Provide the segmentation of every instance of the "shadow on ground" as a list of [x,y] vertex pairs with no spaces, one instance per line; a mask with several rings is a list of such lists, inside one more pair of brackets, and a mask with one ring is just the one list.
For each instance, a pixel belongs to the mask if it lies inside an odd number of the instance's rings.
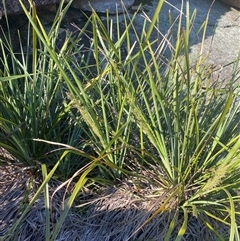
[[[111,187],[103,190],[99,195],[95,195],[84,192],[81,194],[75,203],[75,207],[71,209],[61,229],[56,241],[141,241],[163,241],[167,234],[168,229],[174,213],[169,211],[160,213],[150,221],[144,225],[144,223],[154,212],[161,204],[161,196],[153,198],[142,197],[130,192]],[[30,177],[21,169],[10,170],[12,174],[18,174],[6,179],[7,173],[1,172],[1,177],[0,200],[1,204],[0,217],[0,239],[5,241],[4,236],[7,232],[20,216],[26,206],[33,196],[41,182],[37,180],[34,181],[33,190],[26,196],[27,183]],[[45,217],[44,198],[42,193],[22,221],[19,229],[14,232],[10,232],[10,236],[8,240],[27,241],[45,241],[45,225],[46,221]],[[184,240],[189,241],[216,240],[212,234],[199,219],[193,216],[189,215],[188,225]],[[61,189],[51,198],[50,219],[52,229],[61,215],[64,201],[65,189]],[[175,240],[177,234],[183,223],[183,214],[179,213],[172,235],[170,240]],[[61,183],[53,180],[48,184],[51,195]],[[222,228],[222,233],[226,232],[227,227],[218,227],[218,232]],[[80,208],[81,205],[89,201],[92,204]]]

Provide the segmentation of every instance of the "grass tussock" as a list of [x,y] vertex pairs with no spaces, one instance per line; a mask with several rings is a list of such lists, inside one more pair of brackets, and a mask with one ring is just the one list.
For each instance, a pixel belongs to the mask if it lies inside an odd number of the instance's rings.
[[[0,146],[10,153],[18,162],[11,161],[11,166],[20,166],[19,175],[4,183],[2,192],[13,193],[2,197],[5,209],[0,216],[5,225],[1,232],[1,240],[35,240],[32,230],[41,230],[40,240],[165,240],[239,240],[239,224],[240,149],[239,58],[235,61],[229,82],[223,86],[215,82],[210,73],[201,49],[197,62],[192,63],[190,55],[190,38],[196,12],[190,14],[189,3],[186,3],[186,13],[180,11],[175,20],[169,13],[170,30],[166,33],[161,33],[157,26],[158,18],[164,1],[160,0],[151,20],[145,14],[141,33],[135,27],[136,13],[131,16],[126,12],[123,16],[124,28],[119,23],[119,14],[115,26],[107,13],[105,22],[94,12],[89,18],[84,28],[80,29],[77,37],[67,33],[64,44],[57,50],[55,47],[60,24],[71,3],[64,5],[62,0],[51,30],[46,32],[32,4],[29,12],[20,1],[26,16],[29,20],[29,42],[32,46],[32,52],[23,52],[20,61],[11,50],[11,37],[0,42],[3,55],[1,61],[4,67],[1,72],[0,91],[1,106],[0,121]],[[89,26],[92,31],[89,46],[88,56],[84,56],[78,42]],[[203,35],[203,47],[207,24],[207,18],[201,27]],[[6,56],[10,55],[11,67]],[[13,210],[9,217],[6,210]],[[13,185],[22,176],[22,181]],[[1,166],[7,163],[1,160]]]

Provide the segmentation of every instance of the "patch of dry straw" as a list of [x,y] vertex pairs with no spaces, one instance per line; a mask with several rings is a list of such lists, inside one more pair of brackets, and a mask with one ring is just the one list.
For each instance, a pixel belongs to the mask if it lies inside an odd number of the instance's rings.
[[[174,213],[170,211],[160,213],[147,224],[135,232],[153,213],[162,203],[164,195],[160,196],[152,195],[157,190],[150,185],[145,184],[145,189],[141,191],[140,195],[133,191],[134,187],[133,182],[125,181],[119,187],[98,188],[97,192],[84,190],[79,196],[75,203],[75,206],[70,211],[61,229],[56,241],[76,240],[83,241],[145,241],[149,240],[156,241],[163,241]],[[9,166],[0,168],[0,201],[1,205],[0,212],[0,240],[21,213],[21,203],[23,202],[30,176],[25,169],[14,166]],[[44,241],[45,222],[44,199],[42,194],[37,200],[34,205],[25,217],[22,223],[15,240],[20,241]],[[190,241],[215,240],[211,232],[202,224],[200,220],[192,216],[189,220],[186,234],[184,236],[183,240]],[[55,194],[54,191],[62,184],[56,180],[52,180],[49,184],[50,194],[54,194],[51,200],[51,222],[52,228],[62,213],[62,206],[66,192],[64,188],[59,189]],[[35,178],[33,186],[25,202],[28,202],[41,183],[40,178]],[[183,221],[183,216],[180,212],[172,237],[173,241]],[[217,229],[222,229],[222,233],[227,232],[229,228],[222,226]],[[81,206],[85,203],[89,203],[88,206]]]

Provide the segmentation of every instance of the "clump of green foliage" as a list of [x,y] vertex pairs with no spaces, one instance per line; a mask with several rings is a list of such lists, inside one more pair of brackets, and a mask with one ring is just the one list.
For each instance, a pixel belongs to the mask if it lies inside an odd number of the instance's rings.
[[[62,16],[67,11],[69,4],[64,8],[61,4],[52,29],[47,35],[38,18],[32,5],[32,15],[22,6],[33,30],[32,73],[28,72],[23,60],[20,64],[11,52],[12,59],[18,66],[13,73],[6,71],[2,73],[0,93],[1,105],[0,125],[1,129],[0,144],[25,165],[34,165],[33,161],[38,160],[43,171],[44,180],[38,191],[29,204],[29,208],[62,163],[70,163],[64,161],[68,156],[74,154],[84,161],[73,170],[81,174],[70,197],[67,202],[61,218],[52,231],[46,229],[47,240],[54,240],[67,214],[79,192],[87,183],[94,182],[108,184],[125,176],[129,178],[136,176],[156,185],[167,194],[151,216],[143,225],[147,223],[161,212],[172,210],[175,214],[169,225],[168,231],[164,240],[170,240],[179,214],[184,214],[184,219],[175,240],[181,240],[186,232],[189,216],[200,218],[219,240],[225,240],[208,220],[213,220],[229,226],[229,240],[239,240],[237,217],[240,213],[236,206],[240,199],[239,193],[240,179],[240,119],[239,84],[236,84],[239,58],[232,73],[232,79],[223,87],[211,82],[212,76],[204,62],[201,49],[197,63],[191,63],[189,44],[191,28],[194,23],[195,12],[191,15],[187,4],[185,18],[181,12],[175,23],[170,16],[171,29],[162,41],[152,38],[154,31],[161,32],[157,27],[157,20],[164,1],[160,0],[152,20],[145,19],[141,33],[134,28],[135,13],[129,20],[127,12],[124,16],[125,26],[123,30],[117,23],[117,35],[113,38],[113,26],[108,14],[106,25],[94,11],[87,23],[93,26],[93,34],[90,50],[93,54],[94,68],[76,63],[72,53],[78,51],[76,40],[69,35],[66,39],[61,51],[57,52],[54,48],[54,35]],[[55,145],[66,149],[57,160],[47,154]],[[74,140],[80,135],[84,136],[84,143],[78,146],[67,140]],[[153,178],[141,176],[141,168],[147,169],[154,173]],[[171,52],[168,60],[161,58],[166,45]],[[204,40],[207,25],[207,20],[202,26]],[[127,56],[122,53],[123,45],[127,51]],[[177,26],[176,37],[172,29]],[[36,48],[36,41],[40,42],[40,48]],[[12,231],[19,225],[20,221],[13,226]],[[134,34],[135,42],[130,37],[130,33]],[[182,28],[184,17],[185,29]],[[47,155],[48,161],[43,163]],[[60,138],[67,135],[66,139]],[[169,203],[175,204],[169,207]]]

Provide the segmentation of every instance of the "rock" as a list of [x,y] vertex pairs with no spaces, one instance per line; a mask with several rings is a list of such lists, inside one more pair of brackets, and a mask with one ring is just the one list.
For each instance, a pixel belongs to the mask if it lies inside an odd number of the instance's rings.
[[[5,0],[5,2],[6,10],[7,14],[15,14],[23,12],[22,8],[19,2],[19,0]],[[60,3],[61,0],[34,0],[36,7],[47,7],[48,10],[50,5],[51,6],[52,6],[57,3]],[[0,1],[0,18],[2,14],[3,16],[4,14],[4,6],[3,1]],[[22,0],[24,4],[27,8],[29,8],[29,4],[28,0]],[[65,2],[68,2],[70,0],[65,0]]]
[[109,13],[112,14],[116,13],[116,8],[119,13],[122,12],[123,12],[122,3],[123,3],[126,8],[130,7],[134,2],[134,0],[74,0],[72,4],[72,7],[83,10],[84,11],[92,11],[92,7],[96,12],[101,13],[105,13],[108,8]]
[[[134,0],[73,0],[72,7],[83,10],[84,11],[92,11],[91,7],[97,12],[101,13],[105,13],[108,8],[109,13],[113,14],[116,13],[116,6],[119,13],[123,12],[122,3],[123,3],[126,8],[130,7],[134,2]],[[19,2],[19,0],[5,0],[5,5],[3,3],[4,1],[0,1],[0,19],[5,12],[4,9],[4,5],[6,8],[6,13],[9,14],[15,14],[22,13],[23,11],[21,6]],[[47,9],[45,10],[49,11],[50,8],[56,4],[61,2],[61,0],[34,0],[34,2],[37,8]],[[27,8],[29,8],[29,4],[28,0],[22,0],[24,4]],[[64,0],[66,3],[70,1],[68,0]]]
[[240,0],[220,0],[223,2],[233,7],[240,8]]

